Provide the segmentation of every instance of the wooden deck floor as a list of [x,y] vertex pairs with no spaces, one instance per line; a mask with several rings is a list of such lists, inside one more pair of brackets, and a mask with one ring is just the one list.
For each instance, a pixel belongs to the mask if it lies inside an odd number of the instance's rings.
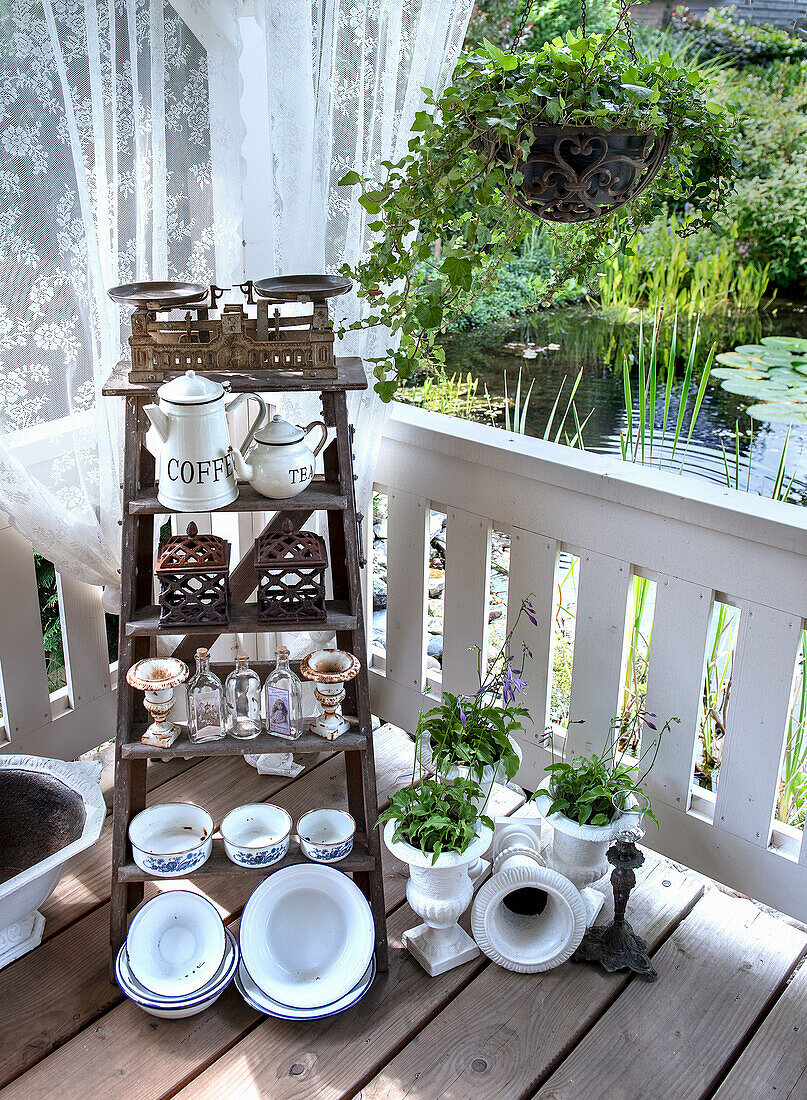
[[[652,946],[660,980],[654,985],[571,963],[540,976],[515,976],[481,959],[431,980],[401,946],[401,933],[415,921],[405,901],[405,879],[387,862],[384,879],[390,926],[391,967],[355,1009],[315,1024],[298,1025],[256,1016],[232,987],[207,1014],[170,1024],[144,1014],[107,981],[107,955],[110,839],[109,820],[98,845],[72,864],[44,910],[47,920],[44,945],[0,972],[0,1097],[141,1100],[239,1097],[386,1100],[484,1100],[537,1097],[570,1100],[670,1100],[716,1096],[720,1100],[807,1098],[807,966],[801,966],[807,939],[801,929],[660,860],[648,858],[631,902],[631,920]],[[205,805],[218,821],[231,805],[272,797],[296,817],[305,808],[344,802],[340,755],[320,760],[294,781],[261,776],[234,758],[153,766],[149,781],[159,801],[191,798]],[[401,732],[384,726],[377,735],[378,786],[382,801],[411,772],[412,744]],[[249,888],[242,880],[209,879],[203,885],[234,928]],[[525,812],[516,795],[500,789],[497,813]]]

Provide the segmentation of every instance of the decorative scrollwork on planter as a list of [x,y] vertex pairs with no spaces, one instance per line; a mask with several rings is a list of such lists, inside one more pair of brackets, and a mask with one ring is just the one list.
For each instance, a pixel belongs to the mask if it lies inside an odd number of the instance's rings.
[[514,189],[514,200],[521,208],[546,220],[563,223],[585,222],[605,215],[629,202],[644,190],[659,171],[671,144],[671,133],[640,133],[629,130],[604,131],[594,127],[543,127],[535,127],[535,139],[525,159],[513,160],[511,150],[500,149],[499,156],[512,161],[512,170],[523,173],[523,182]]

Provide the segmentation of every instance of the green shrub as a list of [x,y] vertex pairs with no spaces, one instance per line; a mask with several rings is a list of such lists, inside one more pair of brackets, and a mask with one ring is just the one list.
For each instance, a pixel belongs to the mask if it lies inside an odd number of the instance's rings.
[[778,286],[805,289],[807,285],[807,154],[800,154],[790,163],[779,161],[767,177],[742,180],[738,184],[734,204],[740,240],[740,253],[760,263],[770,265],[770,278]]
[[[501,48],[510,48],[523,11],[523,4],[508,0],[481,0],[474,6],[463,47],[468,50],[478,49],[486,38]],[[521,45],[525,50],[539,50],[544,43],[581,25],[581,0],[546,0],[536,6],[526,26]],[[587,31],[599,34],[616,22],[616,6],[609,0],[594,0],[587,5]]]
[[704,58],[720,57],[740,68],[750,64],[763,65],[782,60],[799,60],[807,58],[807,41],[771,25],[752,25],[738,17],[733,7],[719,10],[711,9],[702,17],[692,14],[684,7],[677,7],[671,16],[670,31],[683,39]]
[[735,150],[739,163],[739,178],[771,176],[782,162],[789,162],[795,154],[807,148],[807,66],[790,62],[773,64],[767,71],[725,72],[721,78],[722,88],[721,98],[741,103],[742,110],[738,121]]

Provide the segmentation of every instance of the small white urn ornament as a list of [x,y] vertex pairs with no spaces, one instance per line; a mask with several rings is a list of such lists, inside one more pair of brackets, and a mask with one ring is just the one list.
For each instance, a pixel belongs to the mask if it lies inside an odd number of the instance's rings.
[[492,851],[493,874],[477,893],[472,908],[471,926],[474,937],[481,950],[494,962],[506,969],[521,973],[537,973],[553,968],[568,960],[579,945],[586,930],[587,910],[583,897],[571,881],[545,864],[540,854],[541,840],[541,821],[511,818],[496,819]]
[[463,853],[444,852],[433,862],[432,857],[403,841],[394,841],[393,836],[398,825],[397,821],[391,820],[384,826],[384,841],[393,856],[409,864],[410,873],[407,885],[407,900],[413,911],[425,922],[403,933],[403,943],[430,976],[435,977],[478,956],[479,948],[458,924],[458,920],[470,903],[473,895],[473,888],[467,868],[489,848],[493,834],[488,827],[480,825],[478,835]]
[[[327,426],[321,421],[311,422],[303,428],[287,422],[279,415],[275,415],[267,425],[256,430],[254,434],[254,444],[246,459],[239,450],[233,448],[233,457],[238,475],[249,482],[259,494],[272,498],[282,499],[294,497],[304,490],[314,477],[317,457],[327,440]],[[312,450],[305,442],[305,437],[315,428],[320,430],[320,439]]]
[[142,744],[169,749],[179,734],[180,727],[169,722],[167,718],[174,705],[174,689],[187,680],[189,672],[188,666],[180,660],[172,657],[154,657],[141,660],[128,670],[126,678],[129,685],[145,693],[144,705],[152,718],[152,722],[141,737]]
[[343,717],[341,706],[346,694],[345,683],[355,678],[361,669],[360,662],[353,654],[336,649],[323,649],[310,654],[301,661],[300,672],[303,677],[315,681],[315,697],[322,710],[322,714],[309,724],[310,731],[328,740],[334,740],[351,728],[348,720]]

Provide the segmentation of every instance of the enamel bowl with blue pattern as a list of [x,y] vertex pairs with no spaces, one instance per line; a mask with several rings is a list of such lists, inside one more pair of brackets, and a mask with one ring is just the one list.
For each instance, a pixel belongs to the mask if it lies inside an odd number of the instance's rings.
[[235,864],[248,867],[268,867],[280,861],[287,853],[290,841],[292,822],[290,815],[281,807],[266,803],[240,805],[229,812],[222,821],[220,828],[227,856]]
[[140,869],[156,877],[182,877],[202,866],[210,856],[212,848],[213,820],[206,810],[191,803],[163,803],[148,807],[133,818],[128,828],[134,861]]
[[351,815],[345,811],[334,809],[318,809],[307,812],[299,819],[297,827],[301,849],[308,859],[320,863],[335,863],[347,857],[352,850],[356,828],[355,822]]

